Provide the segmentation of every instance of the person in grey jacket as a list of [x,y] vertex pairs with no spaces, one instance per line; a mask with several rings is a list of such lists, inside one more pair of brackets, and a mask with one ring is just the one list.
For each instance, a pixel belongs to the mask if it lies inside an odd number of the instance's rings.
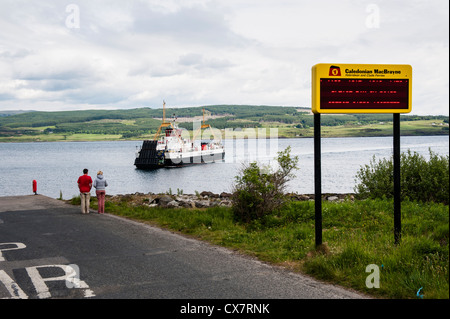
[[98,171],[96,179],[94,181],[93,185],[96,189],[96,194],[98,202],[98,211],[99,215],[104,213],[105,201],[106,190],[105,189],[108,185],[107,181],[106,180],[103,175],[103,171]]

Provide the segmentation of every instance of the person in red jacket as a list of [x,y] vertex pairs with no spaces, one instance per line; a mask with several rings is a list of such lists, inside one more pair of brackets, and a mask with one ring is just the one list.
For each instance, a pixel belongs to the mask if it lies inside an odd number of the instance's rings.
[[83,171],[83,175],[78,178],[78,186],[80,191],[81,205],[81,210],[82,214],[88,214],[89,212],[90,200],[90,191],[93,183],[92,179],[88,174],[88,169],[85,168]]

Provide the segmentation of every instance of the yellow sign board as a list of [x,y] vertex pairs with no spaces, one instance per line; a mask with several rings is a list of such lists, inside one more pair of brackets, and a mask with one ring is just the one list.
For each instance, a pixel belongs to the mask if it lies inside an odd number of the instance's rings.
[[412,81],[412,67],[408,65],[355,64],[317,64],[312,67],[312,111],[315,113],[407,113],[411,112]]

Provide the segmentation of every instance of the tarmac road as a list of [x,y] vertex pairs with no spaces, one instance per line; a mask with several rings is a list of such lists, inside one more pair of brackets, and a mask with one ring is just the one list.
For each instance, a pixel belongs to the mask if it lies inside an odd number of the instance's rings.
[[79,208],[54,199],[39,195],[11,197],[0,197],[0,299],[21,298],[27,299],[46,298],[164,299],[359,299],[366,296],[336,286],[322,283],[305,276],[266,264],[223,248],[215,246],[150,226],[107,214],[100,215],[94,212],[82,216]]

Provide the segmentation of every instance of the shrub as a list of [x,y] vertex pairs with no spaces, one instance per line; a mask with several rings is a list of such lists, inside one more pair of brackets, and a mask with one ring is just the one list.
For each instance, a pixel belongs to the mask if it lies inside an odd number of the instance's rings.
[[[401,169],[401,198],[421,201],[426,202],[431,201],[445,203],[447,206],[449,202],[449,156],[439,156],[430,150],[430,157],[429,162],[421,155],[415,152],[413,154],[409,149],[406,153],[402,153],[400,161]],[[355,178],[361,182],[353,189],[363,198],[389,198],[393,197],[393,158],[387,159],[382,159],[377,161],[374,156],[369,165],[361,167]]]
[[70,199],[70,204],[75,205],[81,205],[81,199],[79,195],[77,196],[73,196],[71,200]]
[[277,162],[279,167],[276,171],[272,171],[270,167],[261,167],[255,162],[243,166],[241,170],[241,174],[235,177],[236,183],[233,188],[232,203],[234,218],[237,221],[248,223],[257,220],[261,220],[268,214],[280,208],[286,201],[285,189],[289,180],[294,177],[292,171],[297,169],[298,156],[292,157],[290,153],[291,148],[287,147],[284,151],[278,152]]

